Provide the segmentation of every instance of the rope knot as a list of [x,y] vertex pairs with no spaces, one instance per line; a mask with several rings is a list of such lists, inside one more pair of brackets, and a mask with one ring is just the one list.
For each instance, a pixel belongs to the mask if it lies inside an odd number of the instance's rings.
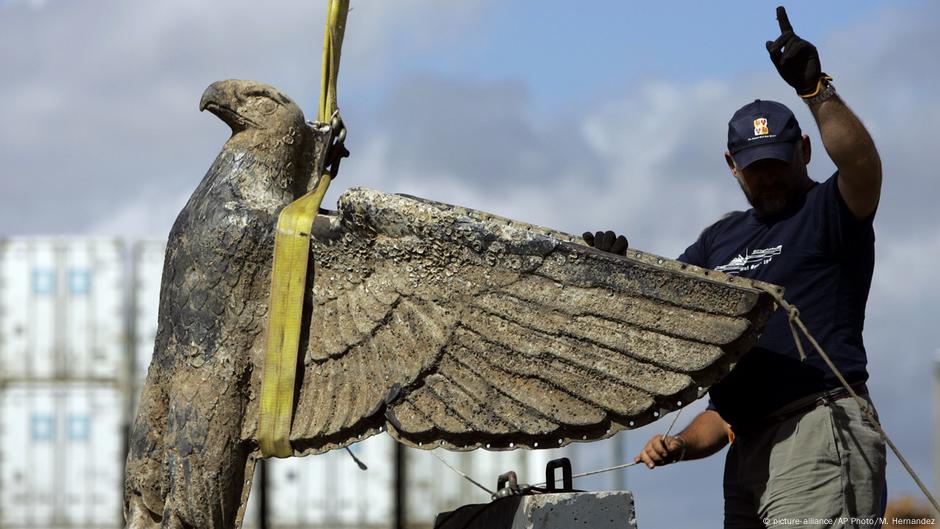
[[791,322],[793,322],[797,320],[800,316],[800,312],[799,311],[796,307],[791,305],[786,309],[788,313],[788,317]]

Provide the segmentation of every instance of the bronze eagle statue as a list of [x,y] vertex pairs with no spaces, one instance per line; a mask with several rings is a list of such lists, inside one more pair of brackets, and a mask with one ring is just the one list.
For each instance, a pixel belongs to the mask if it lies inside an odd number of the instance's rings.
[[[311,230],[311,253],[290,440],[294,455],[310,455],[344,447],[384,430],[401,442],[420,448],[477,449],[554,448],[575,441],[599,439],[646,423],[703,395],[752,346],[774,306],[771,296],[751,282],[633,250],[621,257],[582,245],[571,235],[481,212],[403,195],[353,187],[341,195],[337,211],[320,210]],[[323,163],[327,141],[321,127],[306,122],[298,105],[270,85],[232,80],[216,82],[205,91],[199,107],[214,113],[231,127],[233,133],[171,229],[164,268],[155,351],[130,437],[125,484],[125,514],[128,528],[232,528],[240,525],[258,449],[257,428],[275,225],[279,211],[306,191]]]

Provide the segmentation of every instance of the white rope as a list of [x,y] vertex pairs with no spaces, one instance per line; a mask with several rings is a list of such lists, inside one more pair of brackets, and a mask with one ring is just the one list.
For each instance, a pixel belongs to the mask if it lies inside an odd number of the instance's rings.
[[[633,466],[640,462],[634,461],[626,463],[577,474],[571,476],[572,480],[584,477],[608,472]],[[491,495],[495,494],[494,493],[464,473],[452,466],[434,452],[430,452],[447,467],[462,477]],[[682,409],[679,409],[675,415],[666,431],[663,435],[663,439],[668,436],[677,421]],[[541,482],[532,486],[539,488],[546,486],[549,482]],[[563,477],[555,480],[555,482],[563,481]]]
[[[600,474],[633,466],[639,463],[637,460],[630,462],[586,472],[573,475],[571,480],[592,475]],[[682,409],[680,408],[676,413],[666,431],[662,436],[663,440],[668,436],[677,421]],[[534,486],[538,487],[544,487],[548,482],[544,482]],[[558,478],[554,482],[562,481],[563,478]]]
[[[635,461],[614,466],[591,471],[577,474],[571,476],[572,480],[592,475],[604,473],[633,466],[639,463]],[[542,487],[546,486],[548,482],[544,482],[534,485],[536,487]],[[555,480],[556,483],[563,480],[563,478],[559,478]]]
[[668,436],[672,429],[675,425],[679,416],[681,413],[682,409],[680,408],[676,413],[670,425],[666,431],[663,435],[663,440],[665,440],[665,437]]
[[[918,486],[936,511],[940,512],[940,506],[903,455],[888,436],[866,402],[857,394],[812,335],[799,317],[799,313],[797,309],[786,301],[781,294],[770,288],[756,283],[756,287],[770,294],[788,314],[791,324],[795,323],[835,375],[843,386],[856,401],[861,409],[884,441],[891,449],[902,465]],[[794,335],[797,345],[801,348],[799,339]]]
[[468,475],[455,468],[448,463],[442,458],[433,451],[430,453],[450,469],[468,481],[486,492],[492,497],[495,493],[468,476]]

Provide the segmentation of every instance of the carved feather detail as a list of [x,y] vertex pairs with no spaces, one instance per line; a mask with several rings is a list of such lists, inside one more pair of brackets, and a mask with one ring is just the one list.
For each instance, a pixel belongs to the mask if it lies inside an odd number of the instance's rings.
[[291,437],[296,454],[318,453],[343,446],[384,429],[404,443],[427,448],[442,446],[453,449],[536,447],[556,447],[577,440],[599,439],[622,429],[638,427],[701,396],[750,348],[774,306],[771,299],[748,282],[631,250],[626,258],[607,254],[577,243],[573,236],[474,211],[407,196],[355,188],[341,195],[338,211],[317,216],[311,249],[314,265],[313,312]]

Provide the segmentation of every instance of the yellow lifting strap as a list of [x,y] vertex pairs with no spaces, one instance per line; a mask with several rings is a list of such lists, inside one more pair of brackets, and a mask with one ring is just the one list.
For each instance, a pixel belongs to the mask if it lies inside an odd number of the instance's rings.
[[[289,438],[293,411],[299,342],[304,295],[307,287],[307,273],[312,224],[331,181],[331,176],[323,170],[315,189],[285,207],[279,215],[275,243],[265,357],[263,366],[258,438],[263,457],[288,457],[293,454]],[[341,48],[349,6],[349,0],[328,0],[323,56],[323,65],[317,122],[329,123],[337,110],[336,90]]]

